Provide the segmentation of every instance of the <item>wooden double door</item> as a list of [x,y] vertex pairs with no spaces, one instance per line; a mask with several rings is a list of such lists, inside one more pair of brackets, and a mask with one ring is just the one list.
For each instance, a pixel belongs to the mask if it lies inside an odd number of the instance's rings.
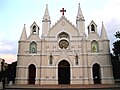
[[100,65],[96,63],[97,64],[94,64],[92,69],[93,71],[93,78],[94,84],[101,84],[101,74]]
[[58,84],[70,84],[70,65],[68,61],[64,60],[63,60],[59,62],[58,67]]
[[35,65],[31,64],[32,65],[29,65],[28,69],[29,67],[29,75],[28,80],[28,84],[35,84],[36,73],[36,69]]

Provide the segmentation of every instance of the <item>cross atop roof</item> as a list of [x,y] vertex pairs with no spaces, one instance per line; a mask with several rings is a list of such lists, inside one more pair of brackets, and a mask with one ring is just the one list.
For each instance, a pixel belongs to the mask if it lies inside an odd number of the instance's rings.
[[63,17],[64,16],[64,12],[66,12],[66,9],[65,11],[63,7],[62,10],[59,11],[62,12]]

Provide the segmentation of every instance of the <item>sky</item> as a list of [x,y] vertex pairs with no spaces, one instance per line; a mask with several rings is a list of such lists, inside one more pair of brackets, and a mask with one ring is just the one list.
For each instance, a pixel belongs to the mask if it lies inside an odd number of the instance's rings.
[[51,20],[51,26],[55,24],[60,18],[62,14],[61,14],[60,10],[63,8],[65,8],[66,9],[65,16],[71,22],[75,25],[76,25],[76,17],[78,9],[78,4],[79,2],[85,19],[85,29],[87,34],[87,27],[91,21],[92,20],[97,24],[97,28],[99,35],[101,31],[102,21],[104,23],[109,40],[110,38],[110,43],[111,51],[112,53],[112,45],[115,41],[116,39],[114,36],[115,32],[120,31],[120,0],[0,0],[0,58],[6,59],[4,60],[9,64],[17,60],[18,44],[23,28],[24,24],[26,24],[27,36],[29,36],[30,28],[30,27],[34,21],[37,23],[40,28],[40,35],[41,37],[42,27],[42,19],[45,11],[46,5],[47,3]]

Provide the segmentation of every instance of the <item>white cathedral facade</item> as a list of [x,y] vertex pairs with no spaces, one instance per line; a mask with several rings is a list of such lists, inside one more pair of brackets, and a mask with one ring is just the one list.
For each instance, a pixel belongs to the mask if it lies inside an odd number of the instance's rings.
[[95,22],[92,20],[88,26],[88,35],[86,35],[85,30],[85,20],[83,15],[79,4],[78,8],[78,12],[76,18],[76,25],[73,25],[64,15],[64,7],[62,10],[63,15],[60,18],[57,22],[56,24],[51,27],[51,21],[48,9],[48,5],[46,5],[46,7],[42,22],[42,35],[40,38],[39,33],[40,27],[37,25],[35,21],[30,27],[30,34],[27,38],[25,24],[19,41],[18,53],[17,66],[16,77],[16,81],[15,79],[16,84],[41,84],[39,85],[48,84],[100,84],[114,84],[114,81],[112,69],[110,54],[109,40],[103,23],[102,24],[101,30],[101,34],[98,34],[97,30],[97,26]]

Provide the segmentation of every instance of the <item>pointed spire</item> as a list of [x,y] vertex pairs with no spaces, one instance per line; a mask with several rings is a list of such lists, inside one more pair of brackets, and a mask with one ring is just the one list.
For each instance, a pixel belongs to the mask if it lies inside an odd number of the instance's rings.
[[50,20],[50,18],[48,8],[48,4],[46,4],[46,7],[45,12],[43,18],[43,20]]
[[84,19],[84,17],[82,13],[81,7],[80,6],[80,2],[78,6],[78,11],[77,15],[76,20],[80,19]]
[[20,39],[20,41],[23,41],[27,39],[26,28],[24,23],[24,25],[23,29]]
[[104,39],[108,40],[108,38],[104,25],[102,21],[101,33],[101,38]]

